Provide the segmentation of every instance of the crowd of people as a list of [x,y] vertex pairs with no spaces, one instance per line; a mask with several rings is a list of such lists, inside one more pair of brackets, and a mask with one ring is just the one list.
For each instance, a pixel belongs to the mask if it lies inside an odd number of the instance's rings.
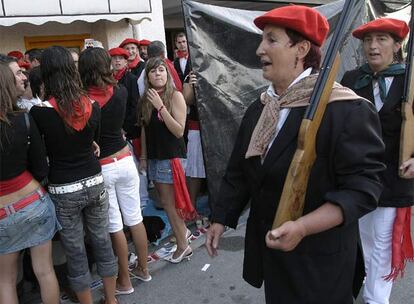
[[[116,48],[106,50],[101,47],[87,47],[79,53],[60,46],[52,46],[43,50],[33,49],[25,54],[15,51],[0,55],[1,88],[0,111],[1,134],[0,223],[2,234],[0,238],[0,303],[18,303],[16,288],[19,254],[24,249],[30,249],[34,273],[39,283],[42,301],[46,304],[59,303],[59,288],[72,292],[72,298],[82,303],[93,303],[90,287],[92,280],[87,252],[92,252],[98,275],[102,278],[104,293],[103,303],[118,303],[116,295],[132,294],[134,290],[131,277],[147,282],[153,279],[148,269],[148,240],[142,214],[141,201],[148,201],[148,177],[155,185],[161,206],[167,214],[178,248],[166,259],[172,263],[179,263],[193,255],[189,242],[191,232],[186,225],[186,221],[198,219],[194,196],[188,193],[186,172],[190,172],[187,178],[194,177],[194,172],[205,172],[199,139],[197,148],[187,148],[187,103],[193,103],[195,76],[189,79],[190,69],[185,34],[179,33],[177,38],[180,55],[175,64],[166,57],[164,43],[157,41],[126,39]],[[58,252],[66,256],[66,284],[55,275],[53,257]],[[128,230],[138,259],[131,269],[127,239],[124,230]],[[52,240],[59,240],[63,251],[52,246]],[[140,93],[138,78],[144,83]]]
[[[177,50],[175,62],[168,61],[163,42],[126,38],[118,47],[107,50],[100,47],[87,48],[79,54],[59,46],[0,56],[1,189],[0,194],[0,303],[17,303],[16,283],[18,255],[22,249],[30,248],[34,272],[39,282],[43,304],[56,304],[59,300],[59,284],[53,268],[51,239],[58,234],[67,259],[67,280],[79,303],[92,303],[91,281],[85,239],[94,255],[98,274],[103,278],[104,303],[118,303],[115,295],[134,293],[130,275],[148,283],[152,278],[147,265],[148,243],[141,208],[150,180],[154,183],[162,207],[166,213],[176,240],[176,250],[166,259],[172,263],[179,263],[193,255],[186,221],[197,218],[196,198],[206,177],[200,139],[200,125],[194,101],[194,85],[197,81],[188,58],[186,34],[180,32],[175,39]],[[263,66],[263,77],[271,83],[268,89],[246,110],[211,218],[212,223],[205,238],[209,255],[217,255],[219,240],[227,226],[235,228],[245,207],[250,203],[250,214],[247,222],[244,270],[245,281],[258,288],[264,283],[266,303],[353,303],[365,277],[362,300],[370,304],[388,304],[393,281],[404,271],[405,262],[414,258],[410,231],[411,207],[414,203],[414,155],[398,165],[401,127],[401,98],[406,67],[401,56],[401,46],[409,31],[406,22],[389,18],[382,18],[366,23],[353,31],[353,37],[360,39],[368,63],[344,74],[341,84],[335,83],[316,138],[316,158],[307,184],[303,216],[272,229],[272,225],[292,158],[297,146],[298,132],[321,66],[321,48],[329,31],[329,23],[317,10],[303,6],[288,6],[272,10],[254,20],[255,25],[264,32],[256,53]],[[138,260],[130,272],[125,227],[128,227]]]

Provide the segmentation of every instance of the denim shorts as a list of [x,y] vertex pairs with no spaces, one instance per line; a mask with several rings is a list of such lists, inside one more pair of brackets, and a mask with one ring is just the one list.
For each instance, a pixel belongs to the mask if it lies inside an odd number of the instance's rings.
[[[148,179],[158,183],[170,184],[174,184],[173,183],[172,171],[170,161],[169,159],[163,160],[154,159],[150,159],[149,161],[148,159]],[[185,170],[186,159],[180,159],[184,172]]]
[[52,239],[55,234],[60,228],[60,226],[57,220],[54,206],[48,194],[44,193],[38,200],[0,220],[0,254],[5,254],[17,252],[23,249],[33,247],[44,243]]
[[108,229],[108,196],[103,183],[94,186],[86,187],[76,192],[61,194],[50,194],[51,198],[55,205],[57,217],[62,226],[60,233],[60,238],[66,254],[67,260],[68,280],[72,289],[76,292],[80,292],[88,288],[92,280],[89,270],[87,256],[84,241],[84,230],[88,235],[96,261],[98,274],[102,277],[109,277],[114,276],[118,273],[117,260],[114,255],[111,241]]

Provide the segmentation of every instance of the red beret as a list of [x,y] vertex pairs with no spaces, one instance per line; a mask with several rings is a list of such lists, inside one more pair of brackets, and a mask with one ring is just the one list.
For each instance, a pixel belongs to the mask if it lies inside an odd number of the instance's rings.
[[262,30],[268,24],[275,25],[283,28],[287,28],[295,31],[299,33],[304,37],[318,46],[321,46],[325,40],[329,31],[329,25],[327,19],[316,10],[309,7],[298,5],[290,5],[274,9],[258,17],[254,21],[255,25]]
[[128,38],[124,40],[123,40],[119,46],[121,48],[128,44],[131,44],[132,43],[137,45],[137,48],[140,44],[140,41],[137,40],[132,38]]
[[126,59],[128,59],[130,55],[129,54],[125,49],[118,47],[117,48],[113,48],[108,51],[111,57],[114,56],[122,56]]
[[19,51],[18,51],[14,50],[16,51],[10,51],[7,55],[7,56],[13,57],[19,60],[23,58],[23,53]]
[[152,42],[151,41],[144,39],[142,40],[140,40],[139,43],[141,46],[150,46],[148,45]]
[[396,35],[399,39],[403,40],[407,35],[409,31],[407,24],[403,21],[397,19],[389,18],[380,18],[362,25],[356,29],[352,32],[353,36],[359,39],[363,39],[366,34],[372,32],[383,32],[390,33]]
[[31,64],[30,63],[23,60],[18,60],[18,66],[21,68],[25,68],[27,70],[31,68]]

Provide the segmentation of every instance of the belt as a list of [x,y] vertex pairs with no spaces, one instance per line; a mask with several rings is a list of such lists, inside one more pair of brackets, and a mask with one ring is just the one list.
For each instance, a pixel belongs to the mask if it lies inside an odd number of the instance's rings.
[[85,179],[81,180],[77,182],[68,184],[60,185],[49,185],[48,188],[49,193],[54,194],[60,194],[71,193],[82,190],[82,189],[87,188],[103,183],[103,178],[102,174],[101,174]]
[[107,158],[100,159],[99,161],[101,165],[106,165],[120,160],[124,158],[132,155],[130,151],[123,153],[114,158],[107,157]]
[[40,187],[36,192],[32,193],[18,201],[1,208],[0,211],[0,220],[12,214],[38,200],[46,193],[44,189]]
[[188,119],[187,125],[189,130],[200,130],[200,125],[199,121],[189,120]]

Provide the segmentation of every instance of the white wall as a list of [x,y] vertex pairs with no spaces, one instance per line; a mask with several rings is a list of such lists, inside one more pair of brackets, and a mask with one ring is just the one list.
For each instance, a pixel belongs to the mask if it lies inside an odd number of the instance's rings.
[[102,20],[96,22],[90,23],[82,21],[78,21],[68,24],[63,24],[55,22],[48,22],[42,25],[35,25],[27,23],[21,23],[11,26],[0,26],[0,53],[6,53],[12,50],[16,50],[25,51],[24,36],[46,36],[59,35],[82,34],[89,34],[94,38],[102,42],[105,48],[110,48],[118,46],[120,42],[126,38],[133,37],[133,27],[130,23],[135,24],[136,39],[162,40],[165,44],[164,18],[163,17],[162,0],[151,0],[152,10],[152,14],[139,14],[140,20],[137,21],[133,20],[123,19],[117,22]]

